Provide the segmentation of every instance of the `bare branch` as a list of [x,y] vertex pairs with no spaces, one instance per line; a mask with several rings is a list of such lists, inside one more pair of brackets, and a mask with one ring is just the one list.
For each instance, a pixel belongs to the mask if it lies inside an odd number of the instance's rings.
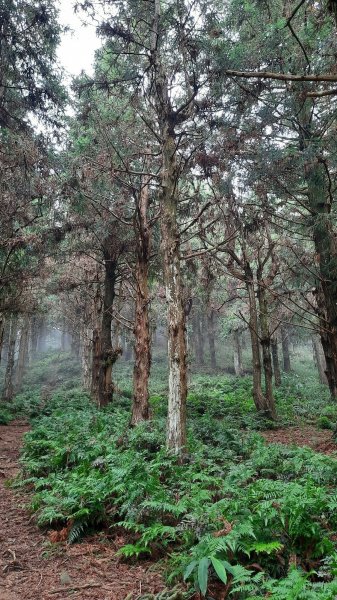
[[285,27],[289,26],[290,23],[293,18],[294,18],[298,11],[305,2],[307,0],[300,0],[299,4],[297,5],[293,11],[290,16],[287,20]]
[[306,82],[337,82],[337,74],[330,73],[319,75],[309,75],[301,74],[281,73],[265,71],[244,71],[228,70],[228,69],[223,72],[229,76],[239,77],[248,79],[252,78],[263,79],[269,79],[285,81]]

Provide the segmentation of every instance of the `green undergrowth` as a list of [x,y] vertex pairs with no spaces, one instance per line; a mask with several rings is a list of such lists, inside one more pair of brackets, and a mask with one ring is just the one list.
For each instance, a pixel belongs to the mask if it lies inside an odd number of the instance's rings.
[[[80,384],[80,366],[78,360],[68,353],[51,351],[42,355],[35,361],[27,365],[22,386],[20,392],[16,393],[13,401],[0,406],[0,425],[5,425],[14,419],[32,419],[43,414],[49,410],[49,400],[52,393],[55,388],[65,391],[68,389],[72,389]],[[2,380],[4,377],[4,373],[2,368]]]
[[318,383],[316,375],[306,372],[306,376],[301,376],[296,373],[283,374],[282,385],[274,390],[278,418],[276,423],[267,422],[258,415],[255,409],[252,392],[252,377],[237,378],[229,376],[205,376],[195,375],[192,379],[188,399],[189,412],[195,417],[204,415],[211,416],[217,419],[230,419],[237,428],[260,430],[258,429],[273,428],[308,423],[316,423],[321,428],[332,429],[337,419],[337,404],[331,401],[328,388]]
[[[184,578],[189,585],[211,599],[213,585],[226,585],[228,597],[239,600],[271,597],[279,600],[332,599],[337,593],[337,557],[335,548],[337,531],[337,460],[314,452],[307,448],[292,448],[276,444],[266,445],[258,430],[266,425],[256,418],[252,401],[250,379],[218,376],[196,376],[192,381],[188,401],[188,453],[180,465],[165,449],[165,387],[161,377],[151,389],[152,421],[132,429],[128,428],[130,404],[129,383],[126,371],[118,379],[119,392],[113,404],[100,412],[82,390],[66,383],[45,399],[31,411],[32,429],[26,434],[22,456],[23,482],[33,490],[31,506],[40,527],[68,527],[70,542],[75,542],[89,531],[103,529],[119,536],[122,530],[125,544],[119,551],[124,560],[141,560],[146,557],[162,562],[171,587]],[[309,383],[308,397],[296,375],[291,375],[277,392],[278,409],[283,423],[294,418],[317,420],[319,403],[325,408],[329,420],[335,415],[319,385]]]
[[7,425],[14,417],[12,412],[5,407],[1,407],[0,405],[0,425]]

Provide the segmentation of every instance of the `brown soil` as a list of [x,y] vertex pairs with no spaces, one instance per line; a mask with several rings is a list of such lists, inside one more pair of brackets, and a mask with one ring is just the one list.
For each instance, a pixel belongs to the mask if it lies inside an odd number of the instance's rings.
[[37,528],[31,515],[24,505],[27,501],[27,497],[6,486],[6,480],[15,476],[19,472],[18,457],[23,435],[28,429],[26,425],[14,422],[8,426],[0,426],[0,600],[64,600],[68,598],[99,600],[124,600],[127,596],[133,600],[146,592],[156,593],[163,589],[161,577],[149,562],[143,562],[135,566],[121,563],[116,554],[116,541],[112,542],[102,539],[98,535],[78,544],[70,545],[65,543],[51,544],[48,537]]
[[328,430],[318,430],[312,426],[307,426],[299,427],[295,426],[283,429],[267,430],[259,433],[270,443],[279,443],[287,445],[305,446],[309,447],[318,452],[331,455],[337,451],[337,445],[333,439],[332,431]]

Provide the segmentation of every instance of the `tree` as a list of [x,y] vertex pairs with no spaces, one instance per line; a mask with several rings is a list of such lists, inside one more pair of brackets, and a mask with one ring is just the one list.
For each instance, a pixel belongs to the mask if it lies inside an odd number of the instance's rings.
[[[1,193],[0,226],[2,233],[0,244],[0,271],[1,275],[0,294],[0,333],[7,322],[9,334],[9,347],[5,388],[5,396],[8,400],[13,396],[14,384],[14,352],[17,320],[22,311],[26,323],[28,317],[27,304],[35,304],[31,290],[32,279],[37,273],[37,249],[41,240],[38,221],[45,225],[43,218],[50,189],[50,165],[46,141],[42,135],[36,136],[31,125],[31,117],[42,120],[50,127],[60,125],[58,116],[66,97],[65,92],[61,85],[61,72],[56,67],[55,55],[61,29],[57,21],[57,12],[53,2],[33,2],[22,0],[0,2],[0,55],[1,75],[0,98],[0,179]],[[18,385],[20,385],[25,358],[28,332],[25,324],[18,367]]]
[[53,125],[58,124],[57,113],[58,109],[62,107],[65,99],[65,92],[61,85],[61,71],[57,68],[56,49],[60,39],[61,28],[57,19],[57,11],[54,1],[50,0],[33,2],[29,0],[2,0],[0,7],[0,37],[1,41],[0,52],[1,76],[0,111],[0,125],[2,129],[19,130],[24,130],[28,128],[29,115],[33,114]]
[[[100,33],[109,39],[109,50],[118,60],[118,69],[108,71],[105,81],[107,87],[116,87],[120,81],[133,85],[135,102],[141,92],[142,100],[136,107],[151,133],[153,147],[158,149],[160,159],[158,200],[161,212],[160,216],[162,243],[163,269],[167,303],[168,323],[169,390],[168,407],[167,445],[175,454],[180,454],[186,444],[186,398],[187,390],[185,313],[182,274],[181,275],[178,213],[180,199],[180,184],[183,172],[187,167],[192,150],[187,134],[188,127],[193,125],[193,117],[197,111],[195,100],[206,81],[203,71],[206,64],[203,55],[198,62],[198,44],[197,23],[205,4],[175,2],[164,7],[158,0],[154,2],[119,2],[114,4],[114,10],[109,13],[110,3],[103,2],[108,17],[100,27]],[[178,49],[178,61],[172,56],[172,44]],[[174,81],[179,81],[179,94],[175,89]]]
[[[236,69],[225,69],[227,76],[237,77],[236,81],[250,105],[254,103],[256,120],[271,128],[271,135],[268,139],[269,151],[276,157],[272,164],[277,165],[277,175],[272,176],[278,190],[291,206],[295,206],[297,210],[297,219],[301,221],[303,231],[310,236],[315,249],[315,283],[322,342],[326,360],[328,381],[332,396],[336,396],[337,354],[336,304],[333,299],[336,293],[336,267],[335,222],[333,195],[335,176],[333,154],[336,141],[334,130],[331,126],[335,113],[334,103],[328,100],[336,91],[328,84],[335,81],[333,52],[321,53],[321,47],[335,48],[335,27],[323,2],[309,2],[301,3],[280,1],[276,3],[251,3],[249,11],[244,3],[233,2],[232,7],[241,23],[238,28],[243,51],[236,63]],[[261,40],[261,20],[269,30],[268,41]],[[252,80],[248,87],[241,80]]]

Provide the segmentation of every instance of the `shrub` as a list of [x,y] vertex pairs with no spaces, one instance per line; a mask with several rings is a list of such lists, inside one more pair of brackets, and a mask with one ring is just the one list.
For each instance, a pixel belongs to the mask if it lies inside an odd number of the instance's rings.
[[323,415],[324,416],[319,417],[317,421],[317,424],[319,428],[324,429],[334,429],[334,425],[328,417]]

